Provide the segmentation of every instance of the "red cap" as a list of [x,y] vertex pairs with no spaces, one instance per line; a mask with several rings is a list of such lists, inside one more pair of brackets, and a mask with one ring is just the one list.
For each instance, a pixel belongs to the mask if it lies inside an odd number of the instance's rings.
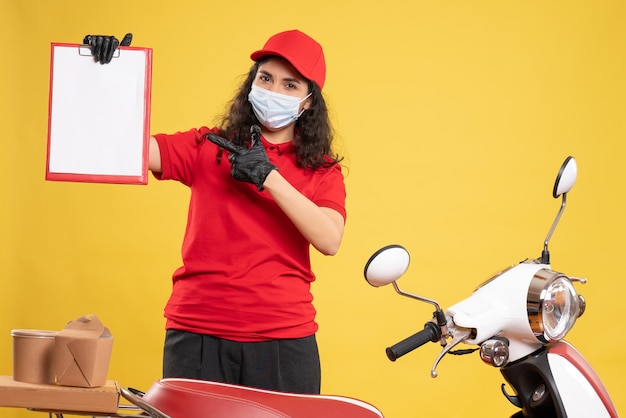
[[304,77],[317,83],[320,89],[322,89],[325,81],[326,67],[323,51],[321,45],[307,35],[297,30],[291,30],[276,34],[269,38],[262,49],[254,52],[250,56],[252,60],[256,61],[264,56],[276,55],[284,58],[292,64]]

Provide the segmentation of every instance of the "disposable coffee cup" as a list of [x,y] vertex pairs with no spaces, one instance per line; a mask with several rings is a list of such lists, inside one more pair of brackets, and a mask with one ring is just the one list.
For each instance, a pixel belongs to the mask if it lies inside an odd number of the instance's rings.
[[17,329],[10,331],[13,338],[13,380],[21,382],[39,384],[54,384],[54,373],[52,367],[52,362],[54,354],[56,331],[21,329]]

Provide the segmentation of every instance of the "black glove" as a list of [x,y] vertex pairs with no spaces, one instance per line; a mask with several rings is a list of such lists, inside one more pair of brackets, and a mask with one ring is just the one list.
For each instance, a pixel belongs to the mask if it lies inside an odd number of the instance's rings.
[[263,191],[263,183],[272,170],[279,170],[276,166],[270,162],[260,139],[261,133],[261,129],[254,124],[251,128],[251,139],[252,144],[250,148],[245,148],[238,146],[223,138],[212,134],[207,134],[207,139],[230,152],[228,159],[231,163],[231,176],[237,180],[247,182],[256,185],[259,191]]
[[116,49],[120,46],[130,46],[132,39],[132,33],[127,33],[120,44],[119,40],[115,36],[93,35],[86,35],[82,43],[91,46],[91,51],[95,61],[105,65],[110,62]]

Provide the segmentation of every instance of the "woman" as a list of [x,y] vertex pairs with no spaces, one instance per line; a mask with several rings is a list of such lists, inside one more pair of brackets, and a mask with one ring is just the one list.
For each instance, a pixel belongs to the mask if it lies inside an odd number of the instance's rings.
[[332,130],[322,92],[326,71],[323,48],[306,34],[292,29],[272,36],[261,49],[250,54],[254,64],[218,127],[203,127],[169,135],[160,134],[151,137],[149,167],[158,180],[178,180],[192,189],[188,221],[182,249],[183,265],[174,272],[172,293],[165,310],[167,332],[164,349],[164,377],[180,377],[210,380],[289,392],[319,393],[321,378],[319,356],[315,335],[317,329],[310,285],[316,278],[310,267],[309,245],[326,255],[335,255],[343,237],[345,218],[345,188],[339,158],[332,153]]

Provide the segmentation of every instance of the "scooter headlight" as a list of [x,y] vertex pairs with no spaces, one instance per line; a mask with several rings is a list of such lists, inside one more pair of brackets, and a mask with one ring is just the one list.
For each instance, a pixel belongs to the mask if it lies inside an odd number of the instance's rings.
[[562,340],[573,326],[581,312],[580,299],[575,290],[573,285],[567,276],[544,269],[537,272],[533,278],[529,287],[527,306],[529,323],[536,338],[543,342],[550,342]]

